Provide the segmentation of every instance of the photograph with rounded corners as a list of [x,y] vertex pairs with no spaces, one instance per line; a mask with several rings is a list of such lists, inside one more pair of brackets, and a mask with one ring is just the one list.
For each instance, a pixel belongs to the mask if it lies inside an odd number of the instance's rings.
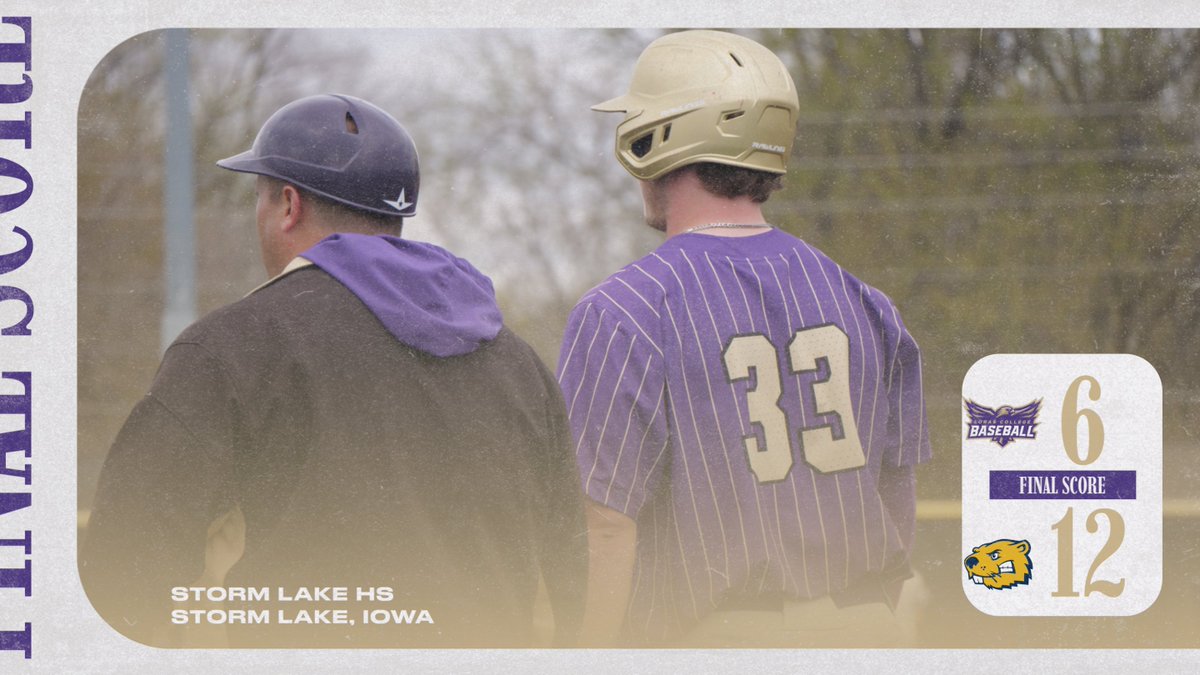
[[[1200,31],[1179,29],[761,29],[716,30],[618,29],[155,30],[128,38],[94,67],[78,108],[78,568],[92,606],[114,631],[145,645],[180,648],[1199,648],[1200,586],[1194,542],[1200,535],[1196,328],[1200,318],[1200,126]],[[1067,424],[1069,406],[1045,393],[965,400],[964,378],[975,362],[995,354],[1129,354],[1146,362],[1161,380],[1161,551],[1138,552],[1112,533],[1125,502],[1095,491],[1038,522],[973,522],[965,551],[967,433],[998,481],[1020,468],[1035,432]],[[1138,556],[1160,563],[1161,589],[1132,615],[1105,612],[1102,603],[1137,585]],[[971,592],[1004,604],[1006,616],[983,613]],[[1086,591],[1087,613],[1053,610],[1078,594]]]

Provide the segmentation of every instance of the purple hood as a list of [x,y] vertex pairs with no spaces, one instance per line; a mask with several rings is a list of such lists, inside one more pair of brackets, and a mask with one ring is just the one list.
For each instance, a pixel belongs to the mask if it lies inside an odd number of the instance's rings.
[[324,239],[300,255],[338,280],[360,299],[393,335],[403,344],[438,357],[456,356],[470,353],[497,335],[503,323],[491,281],[466,261],[435,245],[385,236],[339,233]]

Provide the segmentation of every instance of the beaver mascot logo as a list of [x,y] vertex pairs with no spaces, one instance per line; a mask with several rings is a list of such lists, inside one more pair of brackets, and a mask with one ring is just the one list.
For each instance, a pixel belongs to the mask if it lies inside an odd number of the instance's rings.
[[965,558],[964,565],[971,582],[993,589],[1004,589],[1029,583],[1033,565],[1029,556],[1030,546],[1028,541],[1018,541],[1007,539],[1001,539],[973,548],[971,555]]

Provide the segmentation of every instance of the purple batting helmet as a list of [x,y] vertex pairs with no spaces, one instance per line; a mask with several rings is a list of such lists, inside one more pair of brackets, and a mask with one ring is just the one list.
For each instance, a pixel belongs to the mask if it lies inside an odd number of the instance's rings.
[[415,216],[419,184],[418,154],[411,137],[398,121],[382,109],[362,99],[340,94],[324,94],[299,99],[280,108],[262,126],[250,150],[218,161],[218,166],[235,171],[264,175],[285,181],[327,199],[377,214],[402,217]]

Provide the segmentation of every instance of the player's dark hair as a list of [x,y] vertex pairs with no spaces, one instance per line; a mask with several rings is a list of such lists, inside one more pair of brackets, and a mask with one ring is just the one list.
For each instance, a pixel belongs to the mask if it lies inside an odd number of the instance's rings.
[[300,194],[302,199],[306,201],[323,216],[325,224],[335,230],[372,234],[381,234],[400,236],[404,218],[378,214],[344,204],[313,193],[303,188],[269,176],[262,177],[269,182],[272,195],[277,195],[284,185],[292,185]]
[[704,188],[714,195],[730,199],[747,196],[755,203],[762,203],[767,201],[773,192],[783,187],[783,175],[757,170],[708,162],[692,164]]
[[387,216],[367,211],[343,204],[305,191],[301,189],[302,194],[310,200],[320,212],[327,215],[329,224],[334,225],[336,229],[373,234],[387,234],[399,237],[404,218]]

